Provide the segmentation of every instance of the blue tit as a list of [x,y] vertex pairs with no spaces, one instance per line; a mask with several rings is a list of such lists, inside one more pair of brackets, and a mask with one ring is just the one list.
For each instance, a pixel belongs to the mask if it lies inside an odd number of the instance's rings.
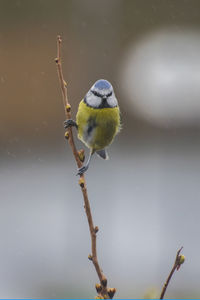
[[78,175],[82,174],[88,169],[92,155],[96,152],[100,157],[104,159],[108,159],[108,155],[105,148],[112,143],[113,139],[120,129],[120,112],[117,100],[115,96],[113,88],[111,84],[106,80],[101,79],[96,81],[79,105],[78,110],[76,117],[76,122],[72,120],[66,120],[64,123],[64,127],[67,128],[70,126],[75,126],[78,130],[78,137],[90,150],[89,158],[86,164],[78,170]]

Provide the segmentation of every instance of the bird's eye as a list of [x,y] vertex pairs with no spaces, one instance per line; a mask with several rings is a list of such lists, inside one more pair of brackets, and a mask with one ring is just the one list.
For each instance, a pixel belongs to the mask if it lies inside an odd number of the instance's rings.
[[110,93],[105,96],[110,97],[112,94],[112,90]]

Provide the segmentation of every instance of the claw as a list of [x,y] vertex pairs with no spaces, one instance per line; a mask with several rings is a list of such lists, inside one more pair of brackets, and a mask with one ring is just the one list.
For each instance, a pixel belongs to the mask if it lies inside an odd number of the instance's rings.
[[87,164],[86,166],[84,166],[78,169],[77,177],[79,175],[80,175],[84,174],[87,170],[88,168]]
[[74,120],[70,119],[67,120],[63,122],[65,123],[63,123],[64,125],[65,130],[66,129],[73,126],[77,128],[78,128],[78,126]]

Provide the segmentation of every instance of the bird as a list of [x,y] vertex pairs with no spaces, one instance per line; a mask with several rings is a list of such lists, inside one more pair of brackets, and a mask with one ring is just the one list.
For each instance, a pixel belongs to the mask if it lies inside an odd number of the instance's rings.
[[66,129],[73,126],[77,128],[78,133],[78,137],[90,150],[89,157],[86,164],[79,168],[77,175],[82,175],[88,170],[92,156],[95,152],[101,158],[106,160],[109,158],[107,152],[106,148],[111,144],[114,138],[121,128],[120,111],[117,99],[115,95],[114,90],[110,82],[104,79],[99,79],[101,80],[97,80],[89,90],[84,98],[80,101],[78,109],[76,116],[76,121],[69,119],[64,122],[64,128]]

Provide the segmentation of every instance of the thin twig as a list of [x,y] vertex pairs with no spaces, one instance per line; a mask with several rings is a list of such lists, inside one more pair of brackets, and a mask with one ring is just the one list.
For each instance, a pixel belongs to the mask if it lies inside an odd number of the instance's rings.
[[169,283],[175,271],[179,269],[181,264],[183,263],[185,259],[183,255],[179,255],[181,251],[183,248],[182,246],[177,252],[175,261],[173,266],[165,283],[162,289],[161,296],[160,294],[160,299],[163,299]]
[[[86,181],[84,175],[81,175],[79,182],[82,192],[84,200],[84,206],[88,221],[91,239],[91,248],[92,254],[87,257],[93,262],[93,263],[100,281],[100,284],[97,284],[96,287],[98,294],[103,298],[112,298],[115,292],[115,289],[107,289],[107,280],[100,267],[97,256],[96,241],[96,234],[98,230],[98,226],[94,226],[90,205],[88,197],[86,185]],[[67,92],[67,85],[64,79],[62,68],[61,52],[61,48],[62,40],[60,34],[57,37],[57,57],[55,61],[57,65],[58,75],[60,83],[65,111],[66,118],[71,120],[71,106],[68,99]],[[77,164],[78,168],[82,167],[82,163],[80,160],[74,141],[72,130],[72,128],[69,128],[67,137]]]

